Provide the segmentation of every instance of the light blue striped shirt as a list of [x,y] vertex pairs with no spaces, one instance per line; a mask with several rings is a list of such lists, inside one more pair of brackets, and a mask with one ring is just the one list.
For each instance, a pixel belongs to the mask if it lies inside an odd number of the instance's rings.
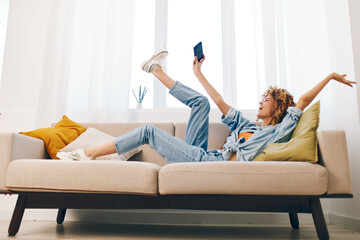
[[[222,122],[228,125],[231,131],[231,133],[223,147],[222,154],[224,159],[228,160],[230,155],[230,151],[237,152],[237,161],[251,161],[267,147],[270,143],[280,143],[289,141],[292,133],[296,127],[299,120],[303,113],[300,109],[293,107],[288,108],[285,116],[282,121],[274,126],[270,125],[262,127],[250,122],[240,111],[236,110],[231,106],[230,109],[226,115],[221,117]],[[238,139],[238,135],[244,132],[252,132],[254,133],[246,142],[244,138]]]

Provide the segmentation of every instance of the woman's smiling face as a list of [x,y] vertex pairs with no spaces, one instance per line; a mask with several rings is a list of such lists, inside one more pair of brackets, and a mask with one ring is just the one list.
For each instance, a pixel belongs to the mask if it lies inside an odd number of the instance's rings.
[[264,121],[270,118],[270,119],[273,117],[275,110],[274,104],[275,102],[274,98],[270,95],[269,95],[259,102],[259,109],[257,115],[258,118],[263,120]]

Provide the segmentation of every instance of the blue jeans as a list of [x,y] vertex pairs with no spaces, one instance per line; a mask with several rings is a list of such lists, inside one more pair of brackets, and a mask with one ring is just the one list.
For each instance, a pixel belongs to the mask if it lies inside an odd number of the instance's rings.
[[217,150],[207,150],[208,143],[209,121],[209,117],[210,105],[208,99],[199,93],[179,82],[175,82],[169,93],[183,103],[191,108],[191,114],[187,126],[185,136],[185,141],[173,136],[167,132],[152,125],[145,125],[133,130],[126,134],[119,137],[114,140],[115,146],[118,154],[124,153],[144,144],[148,144],[169,163],[180,162],[193,162],[216,161],[224,161],[221,152]]

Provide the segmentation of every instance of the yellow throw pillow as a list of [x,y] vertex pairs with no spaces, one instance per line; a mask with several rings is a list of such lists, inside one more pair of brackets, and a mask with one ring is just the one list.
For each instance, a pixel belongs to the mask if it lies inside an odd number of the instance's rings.
[[304,112],[299,121],[297,126],[294,131],[291,138],[288,142],[284,143],[274,143],[267,146],[253,161],[298,161],[311,162],[313,163],[318,161],[317,138],[317,129],[319,125],[320,101],[318,101],[311,106]]
[[64,115],[61,121],[56,124],[55,127],[46,128],[42,128],[27,132],[20,132],[20,134],[26,135],[32,137],[38,138],[43,140],[45,144],[47,151],[52,159],[58,159],[56,156],[57,152],[68,144],[75,140],[79,135],[86,131],[86,128],[79,124],[71,120],[66,116]]

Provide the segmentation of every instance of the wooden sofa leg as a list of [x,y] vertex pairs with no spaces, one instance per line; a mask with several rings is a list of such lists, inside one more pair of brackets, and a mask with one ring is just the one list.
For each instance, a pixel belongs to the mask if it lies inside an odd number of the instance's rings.
[[291,225],[293,229],[299,229],[299,222],[297,212],[289,212],[289,216]]
[[19,195],[17,201],[13,214],[8,230],[9,236],[15,236],[17,233],[20,227],[20,226],[23,216],[25,209],[26,203],[28,196],[26,195]]
[[57,224],[62,224],[64,222],[66,211],[68,209],[59,209],[58,211],[57,220]]
[[314,222],[318,237],[321,240],[327,240],[329,239],[329,235],[327,227],[323,213],[321,205],[320,200],[319,198],[311,198],[309,200],[312,212],[312,214]]

